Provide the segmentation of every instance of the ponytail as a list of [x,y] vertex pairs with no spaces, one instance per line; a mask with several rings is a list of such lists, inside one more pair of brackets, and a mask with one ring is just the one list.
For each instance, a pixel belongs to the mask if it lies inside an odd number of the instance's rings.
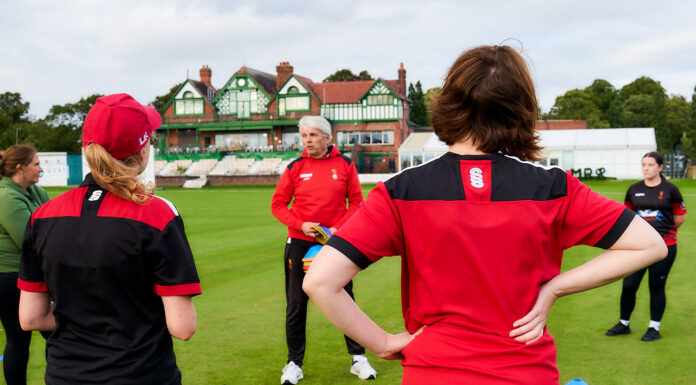
[[109,191],[121,199],[131,201],[138,204],[143,204],[149,199],[146,188],[143,183],[139,180],[138,175],[143,171],[145,164],[138,153],[122,160],[116,159],[97,143],[90,143],[85,150],[85,156],[92,172],[92,176],[97,184],[101,187]]

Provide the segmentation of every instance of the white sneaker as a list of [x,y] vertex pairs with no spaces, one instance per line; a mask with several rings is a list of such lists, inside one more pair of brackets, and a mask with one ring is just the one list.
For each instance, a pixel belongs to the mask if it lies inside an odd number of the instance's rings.
[[372,379],[376,379],[376,369],[372,368],[367,359],[363,354],[359,356],[353,356],[352,367],[351,365],[350,373],[355,375],[364,380]]
[[299,381],[299,380],[303,379],[303,373],[302,368],[297,365],[292,361],[285,365],[285,366],[282,370],[283,375],[281,376],[280,383],[284,385],[296,385]]

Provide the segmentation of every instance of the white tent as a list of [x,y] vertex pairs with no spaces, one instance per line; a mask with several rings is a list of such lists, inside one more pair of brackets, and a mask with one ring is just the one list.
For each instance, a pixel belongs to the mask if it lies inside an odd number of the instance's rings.
[[[542,155],[545,159],[538,163],[551,166],[558,166],[564,169],[580,170],[584,175],[589,173],[593,176],[597,175],[597,170],[604,169],[603,176],[621,179],[638,179],[642,178],[640,163],[642,157],[645,153],[656,150],[656,144],[654,128],[618,128],[612,129],[552,130],[538,130],[543,150]],[[402,169],[420,164],[447,152],[447,146],[442,142],[438,140],[434,133],[412,133],[399,148],[399,164]]]

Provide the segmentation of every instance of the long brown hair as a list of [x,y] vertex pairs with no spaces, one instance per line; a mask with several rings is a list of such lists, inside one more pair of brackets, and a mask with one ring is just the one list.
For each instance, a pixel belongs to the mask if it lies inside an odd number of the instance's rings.
[[436,134],[446,144],[451,145],[461,140],[470,139],[479,150],[487,153],[500,152],[518,157],[523,160],[539,160],[539,138],[535,132],[535,125],[538,118],[538,109],[533,81],[523,58],[513,48],[506,46],[480,46],[462,53],[454,62],[448,73],[440,94],[431,105],[433,127]]
[[34,147],[27,145],[14,145],[3,151],[0,152],[0,176],[6,176],[11,177],[15,175],[17,171],[17,167],[20,165],[26,166],[30,165],[37,151]]
[[138,176],[144,169],[146,162],[144,162],[138,153],[122,160],[116,159],[97,143],[91,143],[85,149],[85,157],[91,169],[92,176],[97,184],[122,199],[131,201],[138,204],[142,204],[149,200],[146,188],[143,183],[139,180]]

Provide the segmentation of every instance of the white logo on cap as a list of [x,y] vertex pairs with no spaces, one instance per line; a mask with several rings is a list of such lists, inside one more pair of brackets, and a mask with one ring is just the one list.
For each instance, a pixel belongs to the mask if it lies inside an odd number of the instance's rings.
[[148,134],[146,132],[141,139],[140,137],[139,140],[140,145],[144,145],[146,142],[148,138]]

